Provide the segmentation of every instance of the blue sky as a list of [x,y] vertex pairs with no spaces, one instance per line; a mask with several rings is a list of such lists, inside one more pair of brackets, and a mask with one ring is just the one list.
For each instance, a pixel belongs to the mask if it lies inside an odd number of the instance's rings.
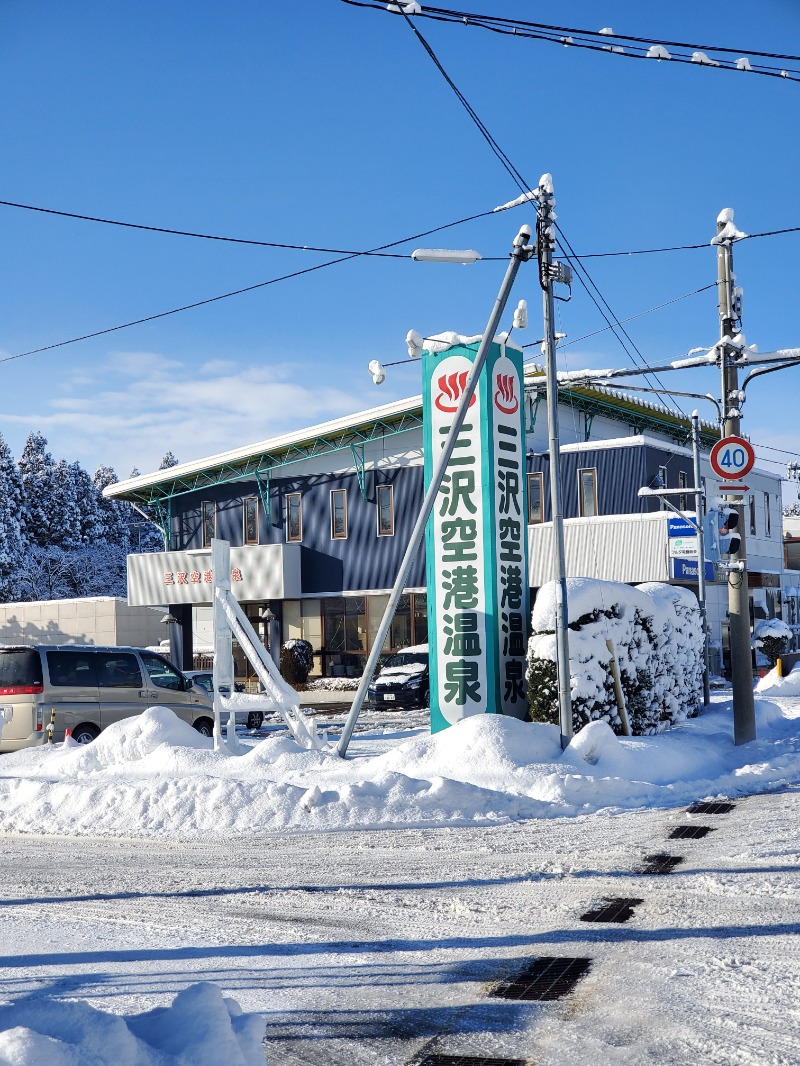
[[[402,18],[326,0],[114,4],[96,0],[0,0],[0,79],[7,104],[0,119],[0,199],[114,219],[258,240],[354,249],[374,247],[490,209],[518,192]],[[55,454],[88,466],[109,461],[120,474],[154,468],[167,448],[186,461],[419,391],[419,364],[396,367],[378,390],[365,371],[369,359],[402,359],[406,331],[479,333],[485,326],[505,264],[489,261],[466,267],[363,258],[139,326],[0,365],[0,428],[17,456],[30,429],[43,430]],[[799,84],[749,74],[652,61],[642,62],[420,20],[419,28],[505,152],[533,186],[545,170],[554,174],[559,222],[577,252],[603,252],[708,242],[721,208],[734,207],[739,227],[751,234],[800,224],[797,201]],[[147,233],[1,207],[0,356],[9,356],[314,266],[330,256]],[[468,9],[642,36],[766,51],[800,51],[800,11],[792,0],[675,2],[666,5],[568,0],[549,8],[523,0],[484,0]],[[743,242],[735,248],[736,274],[744,289],[744,332],[762,351],[800,345],[794,305],[800,233]],[[592,277],[621,320],[714,282],[717,258],[711,249],[587,261]],[[632,322],[626,327],[648,363],[665,362],[718,337],[714,289]],[[752,384],[742,426],[759,445],[800,448],[797,424],[800,367]],[[417,243],[478,248],[485,257],[505,256],[515,232],[533,213],[525,207],[470,223]],[[562,350],[562,368],[628,366],[628,357],[608,331]],[[572,341],[606,325],[583,290],[576,286],[572,301],[559,307],[559,327]],[[514,296],[528,298],[532,323],[522,342],[539,338],[540,305],[534,272],[523,269]],[[670,377],[675,388],[715,392],[717,374],[704,370]],[[762,449],[781,464],[789,457]]]

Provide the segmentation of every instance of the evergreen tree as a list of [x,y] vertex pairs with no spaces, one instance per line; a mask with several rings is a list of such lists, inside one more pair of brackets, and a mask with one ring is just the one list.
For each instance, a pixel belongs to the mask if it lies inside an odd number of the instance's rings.
[[93,475],[93,484],[97,497],[97,504],[102,528],[99,539],[106,544],[118,545],[127,548],[128,538],[128,533],[126,525],[126,508],[130,510],[129,505],[117,500],[105,498],[102,491],[109,486],[118,482],[116,472],[110,466],[100,465]]
[[78,510],[79,522],[79,541],[77,546],[94,547],[104,542],[105,524],[98,496],[98,492],[88,472],[77,461],[68,466],[71,472],[73,488]]
[[22,523],[23,497],[21,478],[9,448],[0,433],[0,602],[12,602],[21,596],[21,573],[24,551],[24,543]]
[[165,454],[158,469],[161,470],[165,470],[178,465],[178,461],[170,449]]
[[48,544],[68,550],[81,547],[83,542],[81,534],[82,518],[80,508],[78,487],[75,476],[74,464],[69,464],[62,458],[54,466],[54,498],[55,512],[50,520]]
[[47,449],[47,441],[41,432],[32,432],[27,439],[19,463],[19,468],[23,493],[23,503],[22,518],[24,533],[29,543],[43,547],[53,542],[53,534],[58,539],[58,514],[53,512],[57,495],[54,475],[55,465],[52,456]]

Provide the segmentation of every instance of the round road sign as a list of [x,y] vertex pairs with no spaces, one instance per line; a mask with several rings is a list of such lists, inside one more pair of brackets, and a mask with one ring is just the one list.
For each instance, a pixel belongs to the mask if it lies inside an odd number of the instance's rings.
[[722,479],[736,480],[746,475],[753,467],[755,460],[755,454],[752,446],[746,439],[736,436],[729,436],[718,441],[712,448],[710,454],[710,463],[713,471]]

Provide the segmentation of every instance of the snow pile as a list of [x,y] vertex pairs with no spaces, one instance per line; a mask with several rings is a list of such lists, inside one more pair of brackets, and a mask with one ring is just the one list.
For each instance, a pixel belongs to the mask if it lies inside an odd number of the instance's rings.
[[308,750],[286,735],[275,735],[234,755],[212,745],[165,708],[154,708],[108,727],[92,745],[55,744],[4,755],[0,761],[0,831],[9,833],[205,839],[252,836],[277,831],[299,832],[495,824],[524,818],[573,816],[604,810],[676,805],[706,796],[745,794],[800,783],[800,706],[758,703],[758,741],[734,747],[730,701],[721,694],[715,707],[661,735],[619,739],[605,721],[594,721],[579,732],[564,753],[560,748],[558,727],[491,714],[474,716],[433,736],[426,732],[388,745],[383,734],[354,736],[355,758],[340,760],[333,750]]
[[236,1000],[225,998],[216,984],[198,983],[179,992],[171,1006],[124,1018],[98,1010],[83,1001],[61,1001],[36,995],[0,1009],[0,1066],[181,1066],[263,1066],[265,1022],[258,1014],[243,1014]]
[[[574,577],[567,580],[571,687],[573,707],[573,726],[576,732],[589,722],[603,719],[619,732],[622,728],[615,697],[611,668],[612,656],[616,656],[628,719],[634,735],[659,732],[698,713],[702,703],[703,649],[700,616],[696,598],[687,590],[659,583],[647,583],[634,588],[622,583]],[[556,668],[556,585],[552,581],[540,589],[533,612],[528,657],[528,690],[532,717],[536,721],[558,723]]]
[[800,696],[800,663],[798,663],[785,678],[779,676],[776,667],[769,671],[756,685],[756,691],[759,695],[768,696],[780,696],[791,697]]

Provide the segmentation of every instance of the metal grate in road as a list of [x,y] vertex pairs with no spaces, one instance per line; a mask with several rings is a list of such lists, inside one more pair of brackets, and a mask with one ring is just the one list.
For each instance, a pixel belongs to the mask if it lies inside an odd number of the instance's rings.
[[479,1056],[452,1055],[446,1054],[427,1054],[422,1059],[414,1060],[413,1066],[526,1066],[526,1060]]
[[581,916],[580,920],[588,922],[621,923],[628,922],[633,915],[635,907],[644,901],[641,899],[614,898],[605,901],[601,906],[587,912]]
[[698,802],[691,805],[687,810],[689,814],[705,814],[718,815],[727,814],[735,808],[735,804],[727,802]]
[[680,864],[684,861],[682,857],[668,855],[664,853],[645,856],[644,865],[641,871],[644,874],[652,874],[663,875],[671,873]]
[[669,834],[669,839],[700,839],[706,836],[710,832],[714,831],[713,827],[694,825],[676,827]]
[[591,958],[540,957],[535,959],[514,978],[497,984],[490,992],[491,996],[512,1000],[541,1001],[558,999],[571,992],[577,983],[591,968]]

